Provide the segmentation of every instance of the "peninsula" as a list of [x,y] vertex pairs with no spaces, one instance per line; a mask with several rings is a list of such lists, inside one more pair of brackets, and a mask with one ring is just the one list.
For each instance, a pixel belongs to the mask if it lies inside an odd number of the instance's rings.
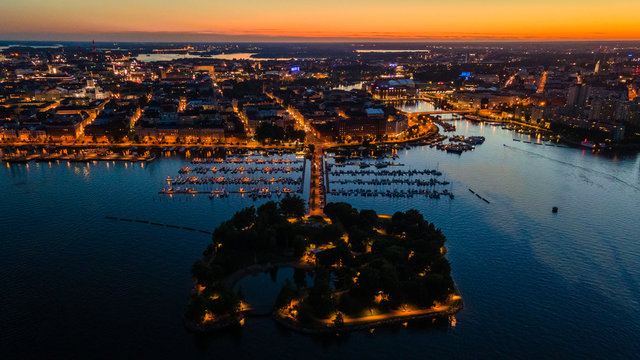
[[333,333],[373,327],[383,324],[429,318],[448,317],[461,309],[463,304],[450,275],[450,266],[445,256],[445,237],[435,225],[426,221],[418,211],[397,212],[391,216],[380,216],[373,210],[358,210],[345,203],[328,203],[324,209],[325,216],[305,216],[305,203],[298,196],[287,196],[279,202],[270,201],[257,208],[250,207],[238,212],[214,231],[212,239],[202,258],[193,264],[194,287],[185,315],[188,327],[200,331],[213,330],[244,323],[245,316],[252,306],[242,301],[242,294],[234,289],[234,284],[248,274],[284,267],[295,268],[297,274],[311,274],[313,285],[308,286],[295,274],[293,283],[288,281],[282,288],[275,302],[272,315],[277,322],[294,330],[307,333]]

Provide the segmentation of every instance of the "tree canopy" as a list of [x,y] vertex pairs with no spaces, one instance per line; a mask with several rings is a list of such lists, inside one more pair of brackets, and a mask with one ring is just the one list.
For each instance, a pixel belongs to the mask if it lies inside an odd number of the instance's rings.
[[324,209],[331,222],[305,220],[289,221],[291,217],[301,219],[305,212],[305,202],[297,196],[287,196],[278,203],[270,201],[256,208],[252,206],[235,213],[230,220],[221,223],[212,235],[212,242],[204,253],[204,257],[193,264],[192,273],[199,290],[193,295],[185,314],[191,320],[202,321],[206,314],[220,315],[237,313],[241,296],[230,288],[231,284],[225,281],[238,271],[255,264],[265,264],[284,261],[311,261],[315,266],[312,285],[307,287],[306,272],[297,270],[292,283],[288,281],[282,289],[275,304],[276,308],[287,308],[295,302],[295,318],[302,323],[309,324],[341,314],[334,321],[335,326],[343,327],[343,316],[362,316],[373,309],[383,312],[409,305],[427,309],[437,302],[445,302],[456,290],[450,274],[450,265],[444,255],[445,236],[416,210],[397,212],[389,219],[382,219],[372,210],[359,211],[347,203],[328,203]]
[[275,124],[268,122],[262,122],[256,129],[254,137],[256,140],[264,144],[267,143],[279,143],[283,141],[288,142],[292,142],[296,141],[300,142],[304,142],[306,134],[305,134],[304,130],[297,130],[291,126],[289,126],[285,129]]

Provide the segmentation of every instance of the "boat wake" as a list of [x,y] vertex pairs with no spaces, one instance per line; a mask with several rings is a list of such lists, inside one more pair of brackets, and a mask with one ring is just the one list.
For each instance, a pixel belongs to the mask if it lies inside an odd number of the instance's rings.
[[573,164],[569,162],[564,161],[530,151],[514,147],[504,144],[504,147],[507,148],[527,153],[538,157],[543,158],[559,163],[566,165],[583,170],[587,172],[595,173],[614,180],[635,190],[640,192],[640,187],[637,186],[608,173],[596,170]]

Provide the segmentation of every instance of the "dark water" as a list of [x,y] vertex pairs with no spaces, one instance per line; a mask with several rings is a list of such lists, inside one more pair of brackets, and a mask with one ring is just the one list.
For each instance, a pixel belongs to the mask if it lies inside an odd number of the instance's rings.
[[[488,140],[474,151],[458,156],[423,147],[399,152],[399,161],[412,168],[440,168],[456,196],[455,200],[330,197],[330,201],[348,201],[360,208],[373,208],[384,214],[416,207],[446,233],[453,276],[465,300],[465,309],[456,315],[456,327],[444,328],[414,327],[376,330],[374,334],[355,333],[337,338],[314,338],[279,329],[269,318],[249,318],[243,329],[199,338],[184,330],[181,317],[191,284],[189,268],[211,239],[205,234],[136,223],[106,220],[105,216],[149,220],[209,230],[252,201],[235,197],[210,201],[207,196],[165,198],[157,194],[168,174],[173,176],[186,160],[164,158],[149,164],[35,164],[0,167],[0,182],[3,186],[0,223],[0,358],[228,358],[232,356],[242,358],[526,358],[631,358],[638,357],[640,324],[640,157],[613,157],[570,149],[512,142],[513,133],[488,125],[474,125],[459,120],[457,134],[483,134]],[[278,287],[267,274],[244,280],[243,290],[250,299],[275,299]],[[467,191],[470,187],[491,201],[488,205]],[[281,284],[288,272],[281,269],[276,280]],[[558,214],[550,213],[553,206],[561,208]]]

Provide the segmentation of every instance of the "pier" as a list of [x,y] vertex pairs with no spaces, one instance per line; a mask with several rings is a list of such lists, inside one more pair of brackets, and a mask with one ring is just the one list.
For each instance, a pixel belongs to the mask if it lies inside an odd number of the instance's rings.
[[324,174],[324,169],[325,161],[324,154],[321,148],[319,147],[312,153],[311,166],[310,190],[309,197],[309,215],[322,215],[324,206],[326,204],[326,200]]

